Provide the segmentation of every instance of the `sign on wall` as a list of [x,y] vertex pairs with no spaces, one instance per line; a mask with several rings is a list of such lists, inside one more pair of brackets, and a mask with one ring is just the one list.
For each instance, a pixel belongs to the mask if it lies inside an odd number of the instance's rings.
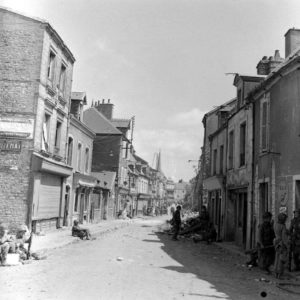
[[11,140],[12,139],[7,140],[3,139],[0,139],[0,152],[4,151],[15,152],[20,152],[21,150],[21,145],[22,147],[21,141]]
[[7,137],[11,138],[13,137],[17,138],[21,138],[32,139],[33,138],[34,120],[34,119],[23,118],[5,117],[0,117],[0,137],[4,138]]

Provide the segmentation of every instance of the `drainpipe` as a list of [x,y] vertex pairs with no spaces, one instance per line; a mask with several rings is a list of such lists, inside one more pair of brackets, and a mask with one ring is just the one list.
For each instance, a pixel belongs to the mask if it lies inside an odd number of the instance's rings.
[[250,238],[250,248],[253,248],[254,246],[255,237],[254,234],[255,233],[254,226],[254,198],[255,178],[255,171],[254,169],[255,165],[254,161],[255,155],[255,143],[254,145],[255,139],[255,101],[252,99],[249,100],[252,102],[252,161],[251,165],[252,171],[252,181],[251,200],[251,219]]

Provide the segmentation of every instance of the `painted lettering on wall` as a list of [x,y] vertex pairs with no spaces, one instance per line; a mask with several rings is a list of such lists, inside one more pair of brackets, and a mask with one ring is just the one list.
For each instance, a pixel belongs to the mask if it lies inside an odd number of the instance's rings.
[[21,145],[22,145],[21,141],[10,140],[0,139],[0,151],[19,152],[21,151]]

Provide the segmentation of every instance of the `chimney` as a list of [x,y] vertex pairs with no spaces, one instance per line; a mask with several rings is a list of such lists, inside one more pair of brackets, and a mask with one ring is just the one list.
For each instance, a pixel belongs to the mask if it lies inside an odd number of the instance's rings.
[[275,50],[275,52],[274,56],[270,56],[268,59],[267,56],[265,56],[261,59],[257,65],[257,75],[267,75],[271,73],[279,64],[283,62],[284,59],[281,57],[280,56],[279,50]]
[[285,35],[285,57],[288,57],[293,51],[299,47],[300,47],[300,29],[299,29],[291,28],[293,29],[289,29]]
[[99,100],[98,102],[98,106],[97,104],[96,109],[100,112],[109,120],[111,120],[113,116],[113,106],[114,106],[111,102],[110,104],[110,99],[106,104],[104,99],[102,99],[102,103],[101,104]]
[[257,75],[268,75],[268,60],[267,56],[264,56],[259,62],[256,67],[257,69]]

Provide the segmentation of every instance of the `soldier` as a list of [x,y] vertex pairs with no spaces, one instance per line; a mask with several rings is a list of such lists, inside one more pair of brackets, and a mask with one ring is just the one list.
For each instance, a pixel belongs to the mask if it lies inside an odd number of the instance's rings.
[[259,227],[259,238],[258,245],[260,257],[261,265],[260,267],[265,270],[266,270],[269,275],[270,273],[270,267],[274,262],[275,255],[275,251],[273,243],[274,237],[275,239],[275,234],[272,223],[271,224],[272,214],[269,212],[265,212],[263,216],[263,222]]
[[174,228],[174,234],[172,238],[172,240],[173,240],[177,241],[178,239],[177,237],[179,233],[181,225],[181,207],[179,204],[176,208],[176,212],[175,210],[173,218]]
[[293,254],[293,258],[295,267],[295,271],[300,271],[300,209],[297,209],[294,213],[294,217],[291,222],[290,230],[291,238],[291,249]]
[[280,279],[283,274],[285,265],[287,263],[288,259],[288,239],[286,226],[285,224],[287,219],[287,215],[284,213],[279,213],[277,223],[276,223],[274,228],[275,236],[274,242],[275,252],[275,258],[274,269],[276,277],[276,278]]

